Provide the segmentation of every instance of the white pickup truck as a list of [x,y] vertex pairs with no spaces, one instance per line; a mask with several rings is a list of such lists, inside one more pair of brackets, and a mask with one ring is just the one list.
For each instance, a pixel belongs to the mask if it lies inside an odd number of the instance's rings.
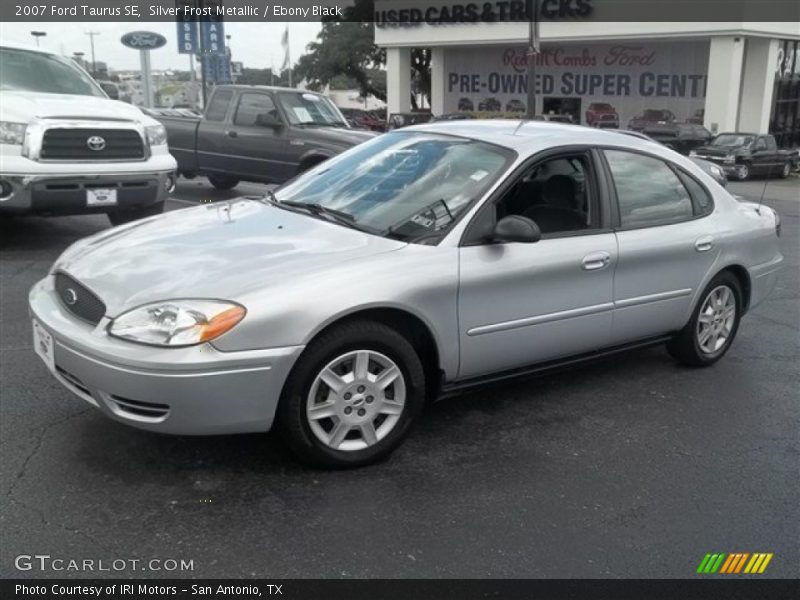
[[98,84],[72,60],[47,51],[3,43],[0,47],[0,214],[28,214],[51,215],[107,213],[111,223],[115,225],[162,212],[165,200],[175,185],[177,163],[168,151],[165,128],[135,106],[109,99]]

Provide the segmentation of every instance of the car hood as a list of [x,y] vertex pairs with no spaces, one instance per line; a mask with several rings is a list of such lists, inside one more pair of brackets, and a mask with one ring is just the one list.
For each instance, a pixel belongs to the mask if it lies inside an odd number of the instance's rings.
[[54,268],[70,275],[88,287],[106,303],[107,314],[113,317],[133,307],[151,302],[179,298],[215,298],[245,302],[249,294],[260,294],[270,287],[363,257],[400,249],[407,244],[350,229],[328,221],[268,205],[256,200],[238,199],[173,212],[106,231],[86,239],[67,250],[57,262]]
[[138,121],[147,124],[156,124],[155,120],[143,114],[139,108],[124,102],[99,97],[63,94],[49,94],[37,92],[15,91],[4,90],[0,95],[2,99],[0,111],[0,120],[29,123],[32,119],[64,118],[101,120],[105,119]]
[[326,127],[319,128],[311,128],[305,129],[305,137],[309,140],[314,140],[320,142],[324,142],[336,145],[355,146],[378,135],[374,132],[353,129]]

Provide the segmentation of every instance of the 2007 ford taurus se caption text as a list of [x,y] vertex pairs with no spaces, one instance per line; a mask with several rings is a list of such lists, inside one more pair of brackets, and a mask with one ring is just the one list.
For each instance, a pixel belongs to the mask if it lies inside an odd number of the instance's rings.
[[36,350],[61,384],[114,419],[143,429],[180,434],[215,434],[280,430],[298,457],[327,466],[358,466],[385,457],[402,442],[426,400],[469,386],[645,344],[665,343],[676,360],[695,366],[713,365],[731,347],[741,318],[773,289],[782,258],[778,248],[779,217],[771,208],[738,201],[688,159],[654,142],[609,131],[553,123],[497,120],[444,122],[412,127],[377,137],[321,164],[262,198],[243,198],[147,218],[91,236],[69,247],[29,295]]

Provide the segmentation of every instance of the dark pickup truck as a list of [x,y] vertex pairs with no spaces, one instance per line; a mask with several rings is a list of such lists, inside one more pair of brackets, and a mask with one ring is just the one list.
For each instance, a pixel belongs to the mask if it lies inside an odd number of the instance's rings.
[[788,177],[792,168],[792,156],[790,152],[778,149],[773,135],[745,133],[720,133],[707,144],[696,148],[689,155],[707,160],[717,164],[725,171],[726,175],[735,177],[740,180],[745,180],[752,175],[758,175],[766,177]]
[[217,189],[232,189],[241,180],[271,183],[282,183],[321,162],[373,137],[374,133],[351,129],[342,114],[328,98],[319,94],[294,89],[260,86],[224,85],[214,88],[203,117],[155,116],[167,128],[169,151],[177,160],[179,173],[188,178],[204,174]]

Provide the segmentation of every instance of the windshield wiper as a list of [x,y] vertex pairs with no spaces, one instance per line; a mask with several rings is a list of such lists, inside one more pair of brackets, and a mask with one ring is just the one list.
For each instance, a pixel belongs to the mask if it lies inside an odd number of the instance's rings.
[[304,210],[315,216],[322,217],[326,217],[330,220],[339,224],[359,231],[374,234],[378,234],[377,230],[363,226],[357,223],[354,216],[348,213],[339,210],[333,209],[314,203],[309,203],[297,201],[284,200],[278,201],[278,205],[283,205],[295,209]]

